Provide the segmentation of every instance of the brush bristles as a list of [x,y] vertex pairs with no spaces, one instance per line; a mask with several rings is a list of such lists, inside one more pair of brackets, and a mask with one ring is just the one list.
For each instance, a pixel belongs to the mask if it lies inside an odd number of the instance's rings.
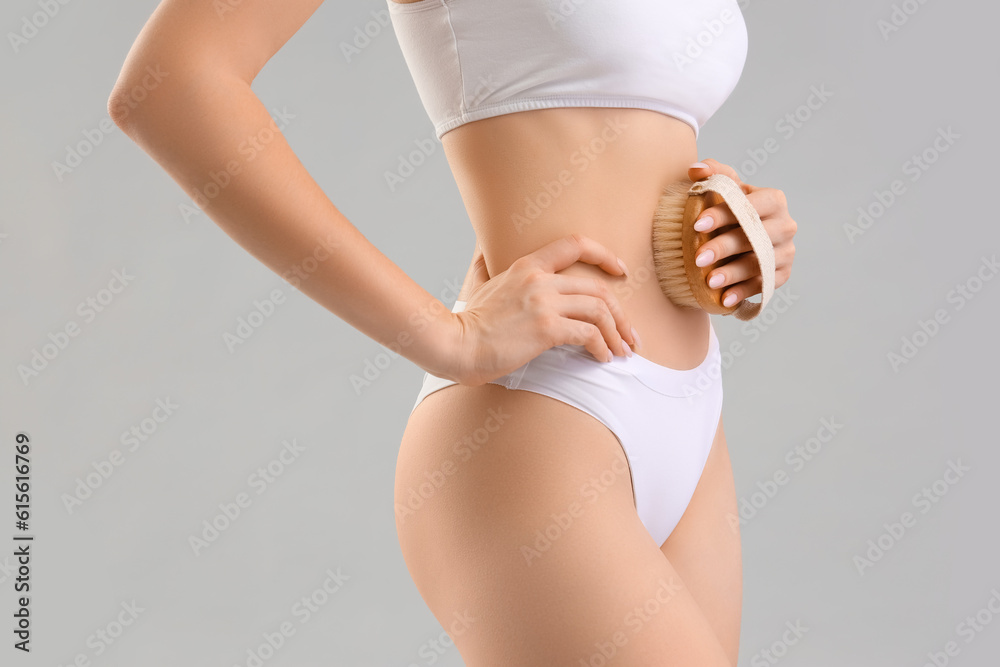
[[671,184],[663,190],[653,217],[652,232],[653,258],[659,284],[665,295],[677,305],[692,308],[700,307],[691,289],[684,263],[682,240],[684,214],[692,181],[685,179]]

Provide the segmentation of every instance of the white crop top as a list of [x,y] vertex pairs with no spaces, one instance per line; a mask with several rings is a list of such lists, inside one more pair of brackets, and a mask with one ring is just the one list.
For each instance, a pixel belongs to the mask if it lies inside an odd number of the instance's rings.
[[525,110],[558,107],[620,107],[649,109],[683,120],[693,128],[696,139],[701,126],[719,109],[740,80],[747,54],[747,31],[737,0],[420,0],[404,4],[386,0],[395,34],[425,110],[434,125],[437,137],[467,122]]

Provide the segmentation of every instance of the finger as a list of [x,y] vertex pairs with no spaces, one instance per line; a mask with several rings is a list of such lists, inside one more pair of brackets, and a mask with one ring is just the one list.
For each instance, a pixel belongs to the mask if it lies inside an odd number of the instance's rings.
[[740,187],[744,194],[748,195],[759,188],[742,182],[737,173],[732,167],[717,162],[717,161],[707,158],[705,162],[694,163],[689,169],[688,176],[693,181],[702,180],[716,173],[721,173],[729,177]]
[[565,344],[580,345],[586,348],[597,361],[605,363],[611,361],[610,352],[598,327],[585,321],[565,318],[560,318],[550,333],[554,341],[553,346]]
[[560,295],[555,305],[555,310],[560,316],[570,319],[584,321],[594,325],[599,329],[601,336],[601,342],[596,352],[606,355],[608,350],[619,356],[629,356],[624,341],[616,328],[616,324],[605,302],[601,298],[585,295]]
[[708,232],[726,227],[732,225],[739,224],[736,218],[726,203],[723,202],[718,205],[707,207],[703,210],[694,223],[694,230],[701,232]]
[[747,197],[761,218],[783,215],[787,215],[787,206],[782,192],[773,188],[755,188]]
[[755,277],[738,283],[725,291],[722,295],[723,306],[730,307],[737,304],[742,300],[753,296],[762,292],[762,278],[758,275]]
[[[707,285],[714,289],[723,288],[730,285],[734,286],[741,282],[753,279],[760,280],[761,276],[759,263],[756,256],[748,251],[734,257],[728,262],[712,269],[706,277]],[[789,243],[774,246],[775,264],[775,287],[780,287],[787,279],[794,256],[794,245]],[[758,292],[762,290],[758,283],[754,283]],[[744,297],[748,294],[741,290]]]
[[[766,223],[768,218],[787,218],[787,212],[783,193],[773,188],[761,188],[744,184],[743,188],[748,200],[757,212],[762,221]],[[738,222],[728,205],[723,201],[715,205],[704,209],[695,222],[695,230],[702,232],[709,232]]]
[[731,166],[719,162],[711,158],[707,158],[699,163],[693,163],[699,167],[692,165],[689,169],[689,174],[693,180],[700,180],[714,174],[721,174],[730,178],[739,185],[743,185],[736,170]]
[[[714,224],[712,228],[721,232],[699,247],[699,253],[696,257],[696,266],[707,266],[743,252],[750,252],[752,248],[741,226],[737,224],[734,217],[731,225]],[[762,217],[761,222],[776,254],[780,246],[786,245],[790,242],[795,231],[795,222],[786,216],[782,215],[774,217]],[[705,210],[718,210],[717,206]]]
[[711,157],[703,161],[712,168],[713,172],[727,176],[738,184],[743,184],[736,170],[730,165],[721,163]]
[[741,227],[735,227],[720,234],[700,246],[699,251],[695,258],[695,266],[704,267],[717,263],[729,257],[751,251],[752,247]]
[[711,271],[707,276],[707,283],[710,288],[717,289],[736,284],[760,275],[759,263],[753,253],[747,253],[736,257],[727,263]]
[[704,162],[696,162],[691,165],[688,170],[688,176],[693,181],[701,180],[706,178],[714,173],[711,166]]
[[581,261],[598,266],[614,276],[628,275],[624,262],[602,244],[591,238],[577,234],[572,234],[556,240],[529,254],[515,261],[539,268],[547,272],[555,273],[571,265],[577,261]]
[[[630,321],[617,298],[610,290],[605,283],[595,278],[561,274],[555,274],[554,286],[560,294],[567,295],[576,294],[599,298],[603,300],[613,318],[618,335],[633,348],[638,347]],[[613,350],[619,350],[618,354],[625,354],[623,349],[609,341],[609,347]]]

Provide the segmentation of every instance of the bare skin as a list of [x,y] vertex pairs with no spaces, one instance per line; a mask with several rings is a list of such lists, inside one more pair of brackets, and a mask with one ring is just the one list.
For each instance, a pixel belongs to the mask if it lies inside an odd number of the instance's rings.
[[[616,296],[639,334],[641,349],[632,350],[659,364],[684,369],[697,365],[707,354],[708,316],[702,311],[675,307],[663,294],[653,273],[651,235],[652,214],[663,186],[687,175],[687,167],[698,158],[692,129],[681,121],[642,109],[558,108],[495,117],[460,126],[442,136],[442,143],[483,252],[488,275],[493,276],[507,269],[514,260],[560,237],[578,232],[612,249],[630,268],[631,278],[613,276],[578,263],[559,272],[599,280]],[[556,196],[549,195],[554,183],[562,188]],[[533,209],[530,202],[540,202],[548,206]]]
[[[397,526],[401,547],[414,583],[469,665],[585,665],[613,646],[616,664],[736,665],[742,584],[735,492],[721,419],[708,463],[685,515],[664,545],[655,544],[636,515],[625,457],[615,436],[590,415],[548,397],[486,383],[556,344],[584,344],[594,355],[638,353],[662,365],[686,370],[701,362],[707,351],[707,314],[677,309],[662,295],[653,276],[649,243],[651,214],[661,187],[686,175],[697,154],[692,129],[674,118],[646,110],[562,108],[524,112],[468,123],[443,136],[444,149],[475,228],[483,256],[474,256],[463,294],[468,310],[452,315],[378,251],[333,207],[278,133],[204,208],[209,217],[252,254],[282,276],[312,255],[319,266],[297,285],[300,290],[374,340],[388,345],[409,334],[401,353],[425,370],[463,383],[434,393],[413,412],[401,444],[396,475]],[[269,125],[269,116],[249,86],[265,63],[321,4],[321,0],[243,3],[222,22],[209,2],[163,0],[133,46],[108,105],[115,122],[189,192],[203,192],[212,175],[238,156],[237,145]],[[746,187],[775,244],[779,286],[788,278],[795,229],[779,191]],[[613,470],[617,477],[538,558],[527,560],[523,549],[574,501],[589,479]],[[759,278],[736,234],[713,241],[730,289],[744,298],[759,292]],[[170,74],[141,104],[127,107],[128,93],[158,63]],[[448,468],[447,480],[411,513],[398,511],[431,474]],[[537,196],[565,170],[573,179],[545,203]],[[475,450],[455,448],[464,436],[489,433]],[[318,259],[315,248],[331,235],[336,242]],[[716,228],[732,223],[723,209],[715,211]],[[474,618],[468,627],[455,626],[455,614]],[[413,327],[411,315],[426,311],[423,327]],[[733,170],[709,160],[707,172]],[[619,257],[630,267],[629,278],[617,267]],[[536,201],[538,215],[526,207],[525,198]],[[530,222],[515,225],[517,212]]]
[[600,289],[601,284],[555,273],[578,261],[596,266],[611,275],[624,275],[618,259],[606,246],[580,235],[568,235],[523,257],[484,287],[475,312],[460,319],[373,246],[331,202],[295,155],[250,85],[263,66],[311,15],[323,0],[264,0],[232,6],[195,0],[162,0],[134,43],[108,101],[109,114],[124,133],[159,163],[217,225],[246,250],[309,297],[379,343],[391,347],[426,371],[474,386],[514,370],[548,347],[571,341],[585,345],[594,355],[625,354],[624,344],[634,342],[630,324],[613,294]]
[[[463,611],[480,620],[453,638],[467,665],[573,665],[599,658],[601,647],[615,647],[615,665],[665,664],[736,665],[741,603],[740,549],[734,485],[721,422],[706,469],[684,518],[664,544],[655,544],[635,512],[629,473],[622,474],[542,555],[528,563],[521,550],[559,514],[564,513],[589,480],[625,460],[618,439],[591,415],[546,396],[489,385],[479,387],[451,386],[430,395],[413,411],[396,464],[397,529],[406,563],[422,596],[445,628]],[[708,317],[703,311],[681,310],[666,299],[652,273],[651,214],[662,186],[684,176],[697,155],[692,129],[684,123],[654,112],[628,109],[562,108],[506,115],[466,124],[444,135],[443,143],[483,252],[475,254],[460,297],[474,307],[476,289],[524,254],[566,233],[579,232],[612,248],[630,266],[631,278],[607,276],[579,263],[559,272],[601,280],[616,295],[642,341],[634,352],[662,365],[683,369],[695,367],[707,354]],[[574,178],[528,224],[510,219],[565,169]],[[471,456],[462,438],[489,425],[489,408],[511,416]],[[449,461],[457,470],[412,513],[412,495],[434,470],[449,469]],[[573,153],[603,133],[607,140],[586,160],[586,170],[574,166]],[[647,618],[629,612],[648,603],[656,608],[658,591],[668,600]]]

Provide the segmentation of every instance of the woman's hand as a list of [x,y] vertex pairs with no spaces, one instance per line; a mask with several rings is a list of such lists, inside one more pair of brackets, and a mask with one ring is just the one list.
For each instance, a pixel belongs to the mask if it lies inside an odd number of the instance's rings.
[[549,348],[563,344],[583,345],[597,360],[610,361],[613,353],[630,357],[629,343],[635,344],[634,332],[617,299],[599,279],[555,273],[579,261],[596,265],[613,276],[627,275],[624,264],[607,248],[593,239],[575,234],[554,241],[513,262],[505,272],[489,277],[481,250],[477,250],[472,267],[465,309],[452,314],[460,331],[456,375],[463,385],[478,386],[515,370]]
[[[702,245],[695,262],[700,266],[714,264],[728,257],[735,256],[732,260],[710,272],[707,277],[709,288],[731,286],[723,292],[723,305],[729,307],[762,291],[762,279],[759,266],[749,243],[728,206],[722,203],[705,209],[697,222],[712,218],[711,225],[699,227],[696,222],[695,229],[705,232],[731,226],[733,227]],[[762,188],[742,183],[733,168],[710,159],[700,163],[708,166],[689,168],[689,176],[693,181],[701,180],[717,173],[730,177],[739,185],[759,215],[774,248],[776,270],[775,288],[782,286],[789,278],[795,252],[793,240],[798,224],[790,217],[784,192],[771,188]]]

